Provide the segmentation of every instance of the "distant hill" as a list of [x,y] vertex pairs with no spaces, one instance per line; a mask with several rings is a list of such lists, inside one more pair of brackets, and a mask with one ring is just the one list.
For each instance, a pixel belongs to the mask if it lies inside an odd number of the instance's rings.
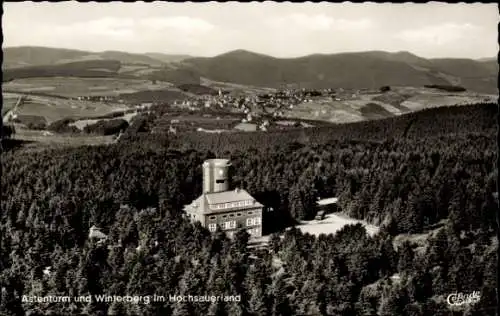
[[[22,74],[21,78],[42,73],[46,76],[52,73],[60,73],[60,69],[68,65],[73,68],[75,62],[90,62],[94,60],[113,60],[119,62],[122,68],[115,75],[170,82],[176,85],[185,84],[200,84],[200,78],[223,82],[259,87],[279,88],[285,84],[293,84],[305,88],[363,88],[376,89],[385,85],[394,86],[457,85],[476,92],[497,94],[498,65],[495,59],[488,60],[456,59],[426,59],[407,52],[392,53],[381,51],[373,51],[353,53],[327,54],[317,54],[296,58],[277,58],[242,50],[237,50],[213,57],[193,57],[182,55],[170,55],[159,53],[133,54],[114,51],[96,52],[40,47],[13,47],[4,49],[4,63],[2,67],[9,74],[7,78],[16,78],[16,74]],[[47,67],[46,71],[36,67],[34,72],[18,70],[34,66]],[[55,65],[59,68],[56,72],[50,68]],[[11,68],[19,69],[12,73]],[[92,73],[84,72],[86,77]]]
[[430,59],[436,71],[453,76],[458,80],[455,84],[458,84],[472,90],[483,92],[493,91],[491,89],[496,91],[497,87],[498,73],[498,63],[494,60],[488,60],[479,62],[471,59]]
[[465,88],[483,92],[495,93],[497,88],[496,80],[498,72],[498,65],[494,62],[481,62],[468,59],[425,59],[407,52],[390,53],[378,51],[355,53],[346,53],[326,55],[318,54],[297,58],[277,58],[242,50],[237,50],[210,58],[195,58],[187,59],[181,62],[185,67],[197,72],[202,76],[214,80],[259,86],[278,87],[283,84],[294,83],[306,88],[377,88],[383,85],[396,85],[419,86],[435,84],[439,85],[462,84]]
[[100,53],[94,54],[103,59],[108,59],[117,60],[124,64],[142,64],[146,65],[159,66],[164,63],[160,60],[141,54],[133,54],[124,52],[114,51],[105,51]]
[[55,64],[63,60],[72,60],[82,58],[90,53],[85,51],[66,49],[39,47],[11,47],[3,49],[3,58],[2,69],[9,68],[32,66],[49,65]]
[[164,63],[168,63],[177,62],[190,58],[193,58],[193,56],[187,55],[179,55],[171,54],[173,55],[168,54],[158,53],[145,53],[144,55],[148,56],[149,57],[160,61]]
[[170,62],[176,62],[191,56],[177,55],[171,55],[158,53],[138,54],[116,51],[93,52],[67,49],[29,46],[23,46],[21,47],[8,47],[3,49],[4,57],[2,68],[16,68],[20,67],[50,65],[89,60],[115,60],[119,61],[123,64],[140,64],[154,66],[160,66]]
[[495,62],[497,61],[497,57],[487,57],[483,58],[477,59],[477,61],[484,62]]
[[115,77],[121,66],[120,61],[110,60],[89,60],[87,61],[83,61],[52,65],[44,66],[32,66],[28,67],[4,69],[3,72],[3,82],[16,79],[40,77]]

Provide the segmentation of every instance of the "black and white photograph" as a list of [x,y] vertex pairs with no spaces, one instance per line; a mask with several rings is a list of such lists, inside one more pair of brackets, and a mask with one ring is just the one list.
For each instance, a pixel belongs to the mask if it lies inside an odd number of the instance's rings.
[[1,203],[0,216],[0,316],[37,315],[282,316],[498,316],[498,49],[499,6],[493,3],[399,3],[159,2],[22,2],[2,3]]

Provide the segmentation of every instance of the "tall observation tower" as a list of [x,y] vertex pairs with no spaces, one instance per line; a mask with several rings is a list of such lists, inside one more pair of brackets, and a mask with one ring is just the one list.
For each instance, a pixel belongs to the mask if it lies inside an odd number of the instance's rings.
[[231,164],[228,159],[212,159],[206,160],[203,164],[203,193],[212,193],[228,191],[230,190],[230,170]]

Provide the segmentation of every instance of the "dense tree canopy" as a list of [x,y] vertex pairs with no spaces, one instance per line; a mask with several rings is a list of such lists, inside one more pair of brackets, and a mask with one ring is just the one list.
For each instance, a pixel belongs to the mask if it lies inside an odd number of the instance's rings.
[[[457,315],[492,315],[496,292],[495,214],[498,205],[492,194],[497,191],[496,105],[485,104],[462,107],[439,108],[391,119],[280,133],[252,133],[211,135],[183,133],[169,136],[147,133],[155,121],[143,116],[140,128],[131,127],[123,141],[112,145],[47,150],[39,152],[16,150],[2,154],[1,244],[0,269],[0,315],[53,313],[57,314],[204,315],[450,315],[445,296],[455,291],[466,293],[481,291],[481,301],[469,311],[459,311]],[[204,159],[227,156],[235,167],[234,184],[245,188],[263,204],[274,209],[264,216],[264,228],[267,233],[277,232],[299,220],[314,218],[316,197],[338,196],[342,212],[382,227],[380,234],[370,237],[361,225],[346,226],[334,235],[311,236],[293,228],[286,231],[282,239],[273,234],[268,250],[249,250],[247,234],[242,233],[229,241],[221,231],[213,235],[198,224],[192,225],[181,215],[182,206],[198,196],[202,188],[201,165]],[[147,304],[88,302],[30,303],[21,301],[23,296],[67,295],[72,296],[101,295],[164,295],[167,301]],[[240,301],[202,303],[169,301],[169,295],[240,295]],[[408,241],[395,248],[395,235],[431,232],[425,246]],[[87,239],[91,225],[99,226],[109,237],[104,243]]]

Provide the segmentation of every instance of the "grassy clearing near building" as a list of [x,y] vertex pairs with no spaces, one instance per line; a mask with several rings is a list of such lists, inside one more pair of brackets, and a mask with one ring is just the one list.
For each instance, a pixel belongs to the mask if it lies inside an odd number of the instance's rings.
[[369,224],[363,221],[357,220],[346,216],[342,214],[334,213],[330,213],[332,214],[327,214],[323,220],[318,220],[304,221],[300,223],[302,224],[295,226],[299,229],[304,233],[308,233],[317,236],[321,234],[334,234],[345,226],[350,224],[352,225],[360,223],[364,226],[368,234],[372,236],[379,232],[379,227]]

